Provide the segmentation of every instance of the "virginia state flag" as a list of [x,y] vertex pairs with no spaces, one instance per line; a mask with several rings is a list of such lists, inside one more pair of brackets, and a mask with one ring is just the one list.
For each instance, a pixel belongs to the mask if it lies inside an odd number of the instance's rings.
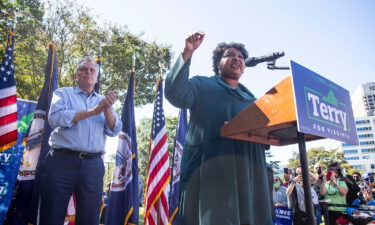
[[181,109],[179,113],[179,118],[178,125],[176,131],[176,136],[173,156],[172,173],[172,177],[169,200],[170,208],[169,213],[170,211],[170,224],[175,225],[179,224],[178,212],[179,208],[179,203],[180,181],[180,172],[181,160],[183,152],[183,147],[185,143],[185,139],[187,128],[187,109]]
[[117,150],[116,161],[109,199],[106,212],[105,225],[119,225],[138,224],[139,214],[138,182],[138,158],[137,153],[136,130],[134,114],[134,77],[135,71],[132,71],[130,76],[126,99],[125,100],[122,113],[122,121],[123,123],[122,130],[119,135],[119,142]]
[[43,166],[42,162],[50,148],[48,142],[52,129],[49,124],[47,117],[53,93],[57,88],[57,68],[56,51],[57,47],[53,43],[49,43],[49,51],[45,75],[45,80],[43,88],[41,92],[31,125],[26,145],[26,149],[24,153],[19,173],[18,180],[20,180],[20,187],[24,186],[28,188],[21,188],[25,191],[32,193],[32,200],[27,204],[30,204],[30,212],[29,219],[32,224],[36,224],[39,202],[40,180],[41,170]]

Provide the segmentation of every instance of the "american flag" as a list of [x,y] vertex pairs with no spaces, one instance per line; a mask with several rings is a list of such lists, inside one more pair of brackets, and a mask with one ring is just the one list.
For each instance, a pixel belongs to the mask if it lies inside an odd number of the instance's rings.
[[170,224],[175,225],[179,225],[178,209],[179,211],[179,203],[180,181],[180,174],[181,162],[183,151],[183,147],[185,143],[185,139],[187,128],[187,109],[181,109],[179,115],[179,120],[178,125],[176,130],[176,134],[174,150],[173,158],[171,188],[169,200],[170,210]]
[[148,165],[147,182],[145,194],[145,225],[168,225],[169,213],[168,198],[170,174],[169,159],[167,144],[167,138],[163,105],[163,89],[162,80],[158,79],[157,98],[154,104],[154,108],[151,139],[151,148],[150,148]]
[[17,143],[17,109],[16,86],[16,82],[14,76],[13,56],[14,44],[14,36],[11,32],[8,38],[8,42],[3,60],[0,66],[0,153],[7,149],[13,146]]

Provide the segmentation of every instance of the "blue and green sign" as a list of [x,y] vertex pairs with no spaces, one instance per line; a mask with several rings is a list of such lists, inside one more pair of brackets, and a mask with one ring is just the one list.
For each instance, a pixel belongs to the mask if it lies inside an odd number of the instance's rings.
[[325,78],[291,60],[292,77],[297,116],[297,121],[298,131],[305,133],[337,140],[353,144],[358,146],[358,141],[349,92],[345,89]]
[[24,138],[27,133],[30,123],[33,118],[36,103],[25,100],[17,100],[18,136],[18,140],[16,145],[0,153],[0,224],[2,224],[7,213],[10,201],[12,197],[13,189],[15,185],[24,149],[24,145],[23,144]]

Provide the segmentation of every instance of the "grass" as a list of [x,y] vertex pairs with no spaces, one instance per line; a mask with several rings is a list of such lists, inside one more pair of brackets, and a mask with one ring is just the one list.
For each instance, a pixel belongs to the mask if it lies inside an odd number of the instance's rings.
[[139,225],[145,224],[144,223],[144,207],[140,207],[139,210]]

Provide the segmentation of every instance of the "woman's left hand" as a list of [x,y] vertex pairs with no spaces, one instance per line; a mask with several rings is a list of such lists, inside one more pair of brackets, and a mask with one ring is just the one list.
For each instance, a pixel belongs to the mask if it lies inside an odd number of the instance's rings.
[[331,183],[335,185],[337,184],[337,181],[335,176],[331,176],[330,179]]

